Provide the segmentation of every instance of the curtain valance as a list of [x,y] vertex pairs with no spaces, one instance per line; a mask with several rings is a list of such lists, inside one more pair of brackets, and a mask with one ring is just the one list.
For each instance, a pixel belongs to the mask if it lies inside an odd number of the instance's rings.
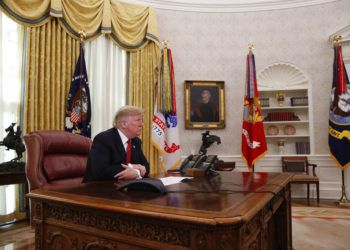
[[61,26],[73,37],[79,38],[79,32],[83,30],[87,35],[87,39],[93,39],[102,34],[106,34],[120,47],[126,50],[137,50],[145,46],[149,41],[153,41],[158,45],[158,30],[154,8],[144,6],[126,3],[114,0],[15,0],[0,0],[0,8],[17,22],[29,27],[40,26],[48,22],[52,18],[57,18]]

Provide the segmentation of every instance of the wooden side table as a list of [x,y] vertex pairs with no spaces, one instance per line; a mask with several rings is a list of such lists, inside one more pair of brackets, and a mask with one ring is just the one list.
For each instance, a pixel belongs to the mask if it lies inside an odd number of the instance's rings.
[[15,221],[17,221],[26,220],[29,216],[29,208],[28,199],[25,197],[28,191],[28,185],[25,172],[23,171],[21,172],[0,172],[0,186],[5,185],[19,184],[23,184],[20,188],[19,190],[20,194],[19,205],[18,210],[15,211],[15,215],[14,221],[11,220],[10,224],[11,223]]
[[25,172],[0,172],[0,185],[6,185],[15,184],[26,183],[26,177]]

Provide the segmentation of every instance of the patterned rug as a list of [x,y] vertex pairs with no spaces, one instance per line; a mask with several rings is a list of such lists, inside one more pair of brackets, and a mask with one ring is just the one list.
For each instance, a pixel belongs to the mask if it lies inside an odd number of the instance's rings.
[[325,250],[348,250],[350,245],[350,239],[347,235],[350,229],[350,209],[334,208],[306,207],[292,207],[292,222],[293,248],[296,250],[312,250],[316,249]]
[[332,219],[330,218],[339,219],[350,219],[350,209],[344,208],[332,208],[312,207],[292,207],[292,216],[295,217],[306,217],[323,218],[327,218]]

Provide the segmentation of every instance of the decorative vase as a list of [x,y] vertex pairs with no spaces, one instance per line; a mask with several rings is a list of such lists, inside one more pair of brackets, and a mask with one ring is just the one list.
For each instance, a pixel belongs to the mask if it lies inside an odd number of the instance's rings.
[[283,106],[284,105],[285,97],[285,93],[281,91],[279,91],[278,93],[277,91],[276,98],[279,106]]
[[277,141],[278,148],[279,152],[279,154],[283,154],[284,153],[284,149],[285,143],[282,139],[281,141]]

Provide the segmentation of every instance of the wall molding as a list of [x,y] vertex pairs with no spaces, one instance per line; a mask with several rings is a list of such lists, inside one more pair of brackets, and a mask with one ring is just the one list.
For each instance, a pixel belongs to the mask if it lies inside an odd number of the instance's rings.
[[215,1],[203,0],[129,0],[129,2],[151,6],[155,8],[162,9],[182,11],[203,12],[243,12],[258,11],[273,10],[293,8],[302,7],[333,2],[339,0],[273,0],[275,1],[267,0],[219,0]]

